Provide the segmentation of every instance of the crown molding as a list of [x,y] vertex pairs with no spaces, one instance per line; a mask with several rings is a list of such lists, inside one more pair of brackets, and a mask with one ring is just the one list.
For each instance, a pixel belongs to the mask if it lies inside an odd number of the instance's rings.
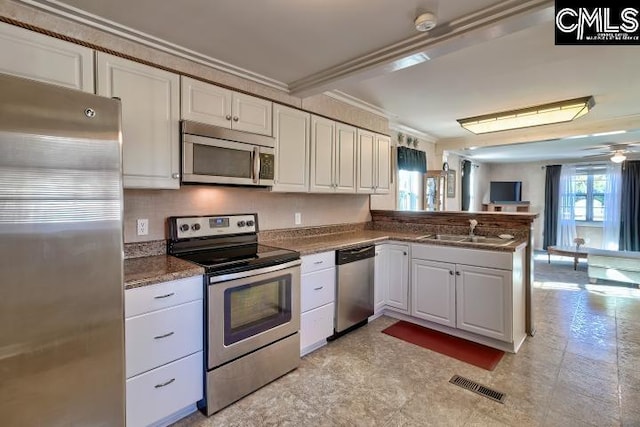
[[398,115],[375,105],[348,94],[342,91],[338,90],[333,90],[331,91],[324,92],[324,96],[325,95],[332,98],[347,104],[372,113],[389,119],[396,118],[400,117]]
[[539,24],[554,20],[554,2],[549,0],[506,0],[499,3],[450,22],[437,26],[434,30],[414,36],[329,68],[290,83],[288,87],[294,96],[304,97],[330,90],[338,86],[390,73],[422,63],[441,56]]
[[197,52],[169,42],[151,35],[117,23],[63,3],[57,0],[16,0],[21,3],[76,22],[86,25],[143,45],[213,68],[220,71],[289,93],[289,88],[287,84],[268,77]]

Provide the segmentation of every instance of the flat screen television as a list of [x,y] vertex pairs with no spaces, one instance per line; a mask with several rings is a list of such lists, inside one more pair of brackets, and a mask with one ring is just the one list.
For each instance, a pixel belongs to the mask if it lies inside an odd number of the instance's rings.
[[493,203],[512,203],[521,202],[521,193],[522,181],[490,181],[490,201]]

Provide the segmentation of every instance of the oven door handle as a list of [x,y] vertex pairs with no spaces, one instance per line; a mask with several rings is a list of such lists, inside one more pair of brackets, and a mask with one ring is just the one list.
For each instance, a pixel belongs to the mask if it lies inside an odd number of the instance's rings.
[[259,148],[254,146],[253,151],[253,182],[257,184],[259,180],[260,168],[261,167],[260,162]]
[[299,259],[285,263],[284,263],[262,268],[250,270],[245,271],[236,273],[232,273],[224,275],[213,276],[209,277],[209,284],[223,282],[238,279],[244,278],[277,271],[301,265],[301,260]]

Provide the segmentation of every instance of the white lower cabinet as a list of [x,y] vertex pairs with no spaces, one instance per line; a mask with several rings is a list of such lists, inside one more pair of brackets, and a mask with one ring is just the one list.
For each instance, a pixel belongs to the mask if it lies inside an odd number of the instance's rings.
[[335,251],[330,251],[302,257],[301,276],[301,315],[300,338],[301,355],[304,355],[326,344],[326,338],[332,335],[334,330],[336,273],[335,264]]
[[452,327],[456,327],[456,306],[455,265],[453,264],[413,259],[412,264],[412,300],[411,315],[416,317]]
[[301,356],[311,351],[326,343],[326,338],[333,335],[335,309],[334,302],[302,313],[301,318],[301,338],[300,342],[301,350]]
[[190,278],[175,280],[125,291],[125,341],[126,379],[126,418],[128,427],[168,425],[195,408],[195,404],[203,398],[203,280],[201,275]]
[[524,339],[524,308],[525,300],[522,273],[524,269],[524,249],[519,249],[513,253],[438,246],[412,245],[411,304],[411,316],[434,324],[443,325],[461,333],[464,338],[486,337],[506,344],[497,346],[493,340],[485,343],[515,352]]
[[203,352],[201,351],[130,379],[126,380],[126,423],[127,427],[157,425],[159,421],[202,399],[203,371]]
[[510,271],[468,266],[456,266],[456,300],[457,328],[504,341],[512,341],[512,280]]
[[409,277],[408,273],[409,251],[408,245],[400,244],[382,244],[376,246],[375,275],[375,289],[374,294],[375,312],[379,312],[382,308],[390,308],[396,311],[405,313],[409,313]]

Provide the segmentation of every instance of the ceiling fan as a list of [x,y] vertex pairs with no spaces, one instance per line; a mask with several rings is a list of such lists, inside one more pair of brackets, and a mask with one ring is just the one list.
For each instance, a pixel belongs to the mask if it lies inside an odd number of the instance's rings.
[[621,163],[627,159],[626,154],[635,153],[640,153],[640,143],[622,144],[604,144],[583,149],[588,151],[595,150],[599,151],[599,153],[584,157],[587,158],[601,158],[606,156],[610,156],[609,159],[615,163]]

